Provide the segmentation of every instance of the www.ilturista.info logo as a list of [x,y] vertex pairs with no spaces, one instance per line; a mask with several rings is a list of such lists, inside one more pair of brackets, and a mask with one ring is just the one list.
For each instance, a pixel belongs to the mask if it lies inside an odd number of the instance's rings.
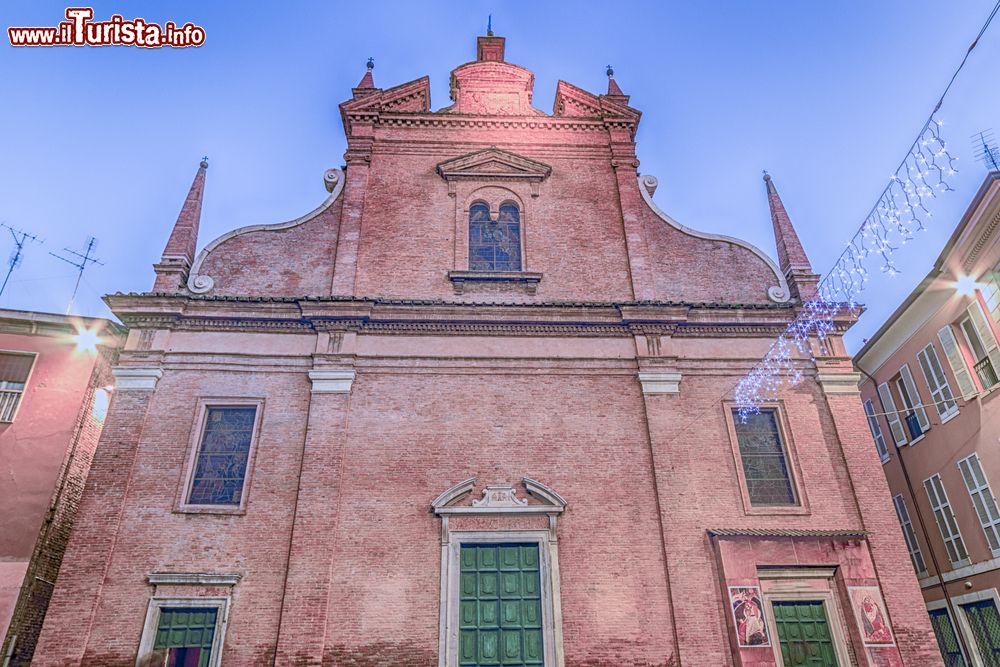
[[141,18],[127,20],[121,15],[112,15],[109,21],[92,21],[95,12],[89,7],[70,7],[65,10],[66,20],[53,27],[9,27],[7,31],[11,45],[16,47],[41,46],[136,46],[146,48],[172,47],[179,48],[201,46],[205,41],[206,34],[204,29],[189,22],[177,27],[175,22],[169,21],[162,25],[148,22]]

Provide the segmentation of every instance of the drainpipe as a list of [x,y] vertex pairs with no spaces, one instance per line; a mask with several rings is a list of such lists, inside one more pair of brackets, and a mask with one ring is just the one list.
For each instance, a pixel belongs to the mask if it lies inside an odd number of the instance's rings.
[[[913,510],[921,529],[933,566],[937,573],[938,583],[952,619],[951,623],[963,655],[963,661],[968,665],[972,657],[958,622],[958,613],[950,597],[943,578],[944,571],[939,564],[923,518],[920,509],[902,453],[902,448],[896,446],[893,438],[893,443],[908,492],[912,500]],[[864,375],[877,388],[877,383],[871,375],[855,363],[854,367]],[[882,414],[888,414],[887,410],[878,391],[876,391]],[[891,428],[889,434],[891,438]]]
[[11,638],[3,663],[3,667],[8,667],[13,656],[18,635],[14,634]]

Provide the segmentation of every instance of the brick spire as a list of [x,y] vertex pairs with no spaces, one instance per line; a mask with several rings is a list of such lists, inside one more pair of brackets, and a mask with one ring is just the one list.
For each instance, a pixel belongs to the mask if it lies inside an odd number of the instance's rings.
[[812,267],[770,175],[765,172],[764,176],[767,192],[780,269],[788,280],[792,294],[804,301],[815,295],[819,276],[813,273]]
[[624,94],[614,78],[614,68],[609,64],[606,69],[606,73],[608,78],[608,89],[605,97],[607,97],[618,103],[627,104],[629,100],[629,96]]
[[188,193],[163,252],[160,262],[154,266],[156,277],[153,291],[178,291],[186,280],[188,272],[194,260],[198,237],[206,173],[208,166],[207,158],[203,158]]
[[370,57],[366,64],[366,72],[354,90],[375,90],[375,87],[373,79],[374,59]]

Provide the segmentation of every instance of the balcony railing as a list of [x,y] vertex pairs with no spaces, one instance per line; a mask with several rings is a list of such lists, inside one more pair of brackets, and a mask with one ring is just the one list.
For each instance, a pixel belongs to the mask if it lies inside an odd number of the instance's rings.
[[12,422],[21,396],[21,391],[0,390],[0,423],[7,422]]
[[911,440],[914,440],[922,435],[923,432],[916,414],[912,413],[908,413],[905,417],[906,424],[910,434]]
[[984,389],[988,389],[1000,383],[1000,381],[989,357],[985,357],[977,362],[974,367],[977,374]]

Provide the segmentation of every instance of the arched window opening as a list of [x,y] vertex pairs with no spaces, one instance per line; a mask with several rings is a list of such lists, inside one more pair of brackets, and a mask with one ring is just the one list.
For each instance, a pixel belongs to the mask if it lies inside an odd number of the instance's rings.
[[520,216],[518,207],[514,204],[508,203],[500,206],[498,220],[491,220],[488,204],[477,203],[470,206],[469,229],[469,269],[473,271],[496,271],[517,272],[521,271]]

